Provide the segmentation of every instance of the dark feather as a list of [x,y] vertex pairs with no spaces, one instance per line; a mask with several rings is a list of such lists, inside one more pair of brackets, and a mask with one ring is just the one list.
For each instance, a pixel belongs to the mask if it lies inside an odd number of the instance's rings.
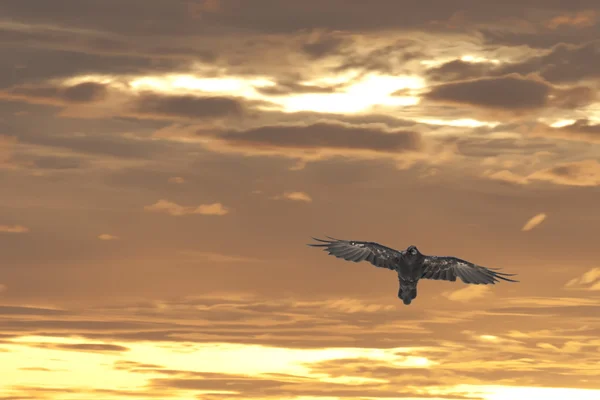
[[374,242],[354,241],[336,239],[327,236],[329,240],[318,239],[313,237],[313,239],[321,243],[313,243],[307,245],[314,247],[321,247],[331,255],[345,260],[354,262],[367,261],[379,268],[386,268],[392,270],[396,269],[400,261],[402,252],[379,244]]
[[492,269],[477,265],[458,258],[452,257],[425,256],[423,265],[424,269],[422,278],[429,279],[440,279],[450,281],[455,281],[457,277],[467,284],[494,284],[500,280],[511,282],[519,282],[506,277],[516,275],[498,272],[498,269]]

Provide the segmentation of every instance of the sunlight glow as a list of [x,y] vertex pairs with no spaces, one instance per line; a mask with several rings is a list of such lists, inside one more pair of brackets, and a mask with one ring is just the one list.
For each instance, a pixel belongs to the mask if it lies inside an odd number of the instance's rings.
[[479,335],[480,339],[487,341],[497,341],[498,339],[498,337],[493,335]]
[[[127,342],[93,343],[116,346],[124,346],[123,350],[93,352],[63,345],[89,344],[88,340],[81,338],[29,336],[6,340],[0,353],[0,372],[4,385],[0,384],[0,396],[22,397],[19,387],[49,388],[50,392],[44,394],[44,399],[91,400],[103,398],[108,381],[111,390],[119,390],[127,394],[114,394],[111,398],[145,399],[148,393],[160,396],[160,388],[150,386],[153,379],[181,376],[192,373],[227,374],[267,380],[273,374],[278,374],[278,378],[292,382],[319,381],[351,386],[359,385],[388,384],[386,377],[374,378],[333,373],[328,375],[327,362],[356,361],[362,363],[369,360],[403,368],[433,368],[438,362],[412,354],[419,350],[408,348],[393,348],[387,349],[355,348],[290,349],[265,346],[221,343],[165,342]],[[597,400],[600,391],[579,389],[465,385],[410,388],[430,398],[469,394],[487,400],[533,399],[560,400],[567,398],[582,400]],[[168,390],[168,399],[181,400],[204,393],[239,394],[233,386],[230,390],[205,390],[182,388],[178,391]],[[481,339],[496,341],[497,336],[481,335]],[[367,397],[375,400],[379,397]]]
[[394,92],[404,89],[419,89],[424,87],[424,82],[421,78],[411,77],[400,77],[377,75],[370,75],[336,93],[316,93],[292,95],[288,97],[279,99],[279,103],[283,105],[284,111],[290,112],[307,111],[314,111],[336,113],[355,113],[364,111],[376,105],[387,106],[409,106],[418,104],[420,99],[416,96],[391,96]]
[[[298,83],[306,85],[341,86],[331,93],[293,93],[286,95],[270,95],[262,93],[257,89],[275,86],[275,82],[266,78],[249,78],[229,76],[204,78],[186,74],[178,74],[129,78],[121,78],[117,81],[109,76],[86,75],[62,81],[63,84],[72,85],[84,82],[96,82],[110,84],[134,91],[150,90],[171,95],[180,95],[184,94],[240,96],[250,100],[261,100],[271,102],[273,105],[261,105],[262,110],[277,109],[287,112],[312,111],[330,113],[355,113],[364,111],[375,106],[399,107],[417,105],[421,99],[411,92],[425,87],[424,81],[421,77],[407,76],[393,76],[374,74],[364,76],[359,79],[355,71],[343,74]],[[404,95],[393,95],[393,93],[405,89],[409,91]]]
[[489,59],[484,57],[469,55],[465,55],[460,58],[461,61],[463,61],[471,63],[479,63],[486,62],[495,64],[499,64],[500,62],[499,60],[495,59]]
[[564,120],[560,120],[553,123],[549,125],[550,127],[555,128],[559,128],[570,125],[576,122],[575,120],[571,119],[566,119]]
[[468,392],[480,394],[486,400],[504,400],[527,399],[562,400],[566,399],[589,400],[598,400],[600,395],[600,390],[574,389],[569,388],[531,387],[486,386],[482,386],[460,385],[457,389]]
[[379,75],[374,74],[366,76],[354,83],[350,83],[356,74],[350,73],[334,77],[328,77],[300,83],[311,85],[336,85],[349,83],[346,87],[335,93],[308,93],[292,94],[285,96],[270,96],[259,93],[256,88],[272,86],[276,84],[268,79],[247,79],[226,77],[216,78],[197,78],[190,75],[175,75],[160,77],[145,77],[132,80],[129,85],[136,90],[152,90],[174,94],[184,91],[193,91],[226,95],[233,95],[255,100],[267,100],[279,105],[286,112],[311,111],[339,113],[354,113],[364,111],[373,106],[406,106],[418,104],[419,100],[418,96],[391,96],[395,92],[402,89],[416,90],[424,87],[424,82],[421,78],[413,77],[402,77]]
[[272,86],[276,84],[268,79],[247,79],[231,77],[213,78],[200,78],[190,75],[169,75],[161,77],[143,77],[132,80],[129,84],[133,89],[140,90],[147,90],[149,89],[161,92],[174,93],[180,92],[183,90],[192,91],[196,91],[226,95],[233,95],[253,98],[260,97],[254,88]]

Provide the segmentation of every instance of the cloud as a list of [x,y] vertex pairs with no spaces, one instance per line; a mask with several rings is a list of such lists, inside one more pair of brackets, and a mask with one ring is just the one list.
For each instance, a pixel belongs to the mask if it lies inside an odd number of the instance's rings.
[[579,11],[570,13],[566,13],[562,15],[556,16],[550,19],[546,24],[550,29],[556,29],[563,25],[567,25],[577,27],[589,27],[594,25],[598,19],[598,15],[597,11],[593,10],[586,10],[584,11]]
[[438,66],[426,69],[425,73],[428,78],[435,81],[441,81],[445,82],[452,81],[459,81],[483,77],[493,72],[494,64],[486,62],[471,62],[459,59],[449,61]]
[[366,150],[377,152],[398,153],[409,151],[419,150],[421,146],[421,137],[419,133],[410,131],[388,131],[372,126],[355,126],[339,123],[322,122],[309,125],[293,125],[265,126],[244,131],[220,133],[217,138],[234,146],[249,145],[268,148],[314,149]]
[[14,146],[17,142],[16,137],[0,134],[0,167],[8,164],[11,158]]
[[600,268],[593,268],[585,272],[582,276],[573,279],[567,282],[565,286],[568,287],[581,288],[589,290],[596,290],[600,291]]
[[[319,122],[308,125],[292,124],[263,126],[244,130],[217,132],[198,131],[198,135],[202,141],[202,145],[209,150],[221,153],[235,153],[250,156],[276,156],[304,162],[315,161],[339,157],[349,159],[386,159],[397,162],[398,168],[403,169],[410,167],[416,162],[438,163],[447,162],[453,153],[450,145],[423,142],[420,132],[405,130],[389,130],[380,125],[374,124],[356,125],[334,122]],[[437,157],[431,157],[429,153],[435,153]]]
[[522,228],[521,230],[524,231],[529,231],[536,227],[543,222],[546,218],[547,217],[545,213],[540,213],[529,219],[526,223]]
[[[594,40],[583,43],[570,44],[558,41],[549,51],[528,56],[519,62],[471,62],[459,59],[452,60],[426,70],[426,76],[435,81],[449,81],[485,78],[490,79],[508,75],[519,74],[523,76],[535,73],[545,81],[555,84],[571,84],[593,79],[599,79],[600,73],[594,67],[600,60],[599,50],[600,42],[595,34]],[[594,92],[592,88],[586,87],[589,96]],[[562,36],[563,41],[569,38]],[[561,35],[555,36],[558,40]],[[538,39],[543,37],[538,35]]]
[[543,136],[551,138],[559,138],[567,140],[584,141],[595,143],[600,143],[600,124],[594,124],[587,119],[579,119],[558,127],[552,127],[544,125],[537,125],[532,132],[533,135]]
[[432,87],[429,92],[424,94],[424,98],[432,101],[453,104],[464,104],[483,109],[497,110],[519,114],[541,109],[548,106],[569,109],[583,106],[592,102],[595,97],[595,92],[589,88],[581,87],[563,89],[555,87],[542,79],[533,76],[527,77],[515,73],[498,77],[485,77],[467,80],[440,84]]
[[21,225],[0,225],[0,233],[25,233],[29,232],[29,228],[26,227]]
[[185,179],[181,177],[170,177],[168,180],[169,184],[170,183],[182,184],[185,183]]
[[600,62],[600,54],[598,50],[600,47],[600,42],[596,36],[595,40],[580,44],[572,44],[560,43],[555,46],[546,54],[529,58],[519,63],[510,64],[503,66],[501,72],[508,73],[515,72],[523,74],[534,72],[538,73],[541,77],[550,82],[557,83],[570,83],[577,82],[588,79],[596,79],[600,77],[600,72],[594,66]]
[[100,234],[98,237],[98,239],[105,241],[118,240],[119,238],[120,237],[109,234]]
[[162,199],[155,203],[144,207],[144,210],[151,212],[166,213],[173,216],[179,216],[195,214],[221,216],[228,214],[231,211],[220,203],[204,204],[197,206],[182,206],[170,201]]
[[0,91],[0,99],[2,98],[27,101],[32,103],[53,104],[69,104],[90,103],[100,101],[106,98],[108,94],[108,89],[107,85],[95,82],[85,82],[74,85],[67,86],[51,85],[45,85],[38,86],[28,85],[18,86],[4,91]]
[[181,260],[185,260],[193,262],[202,261],[206,261],[218,263],[226,263],[249,262],[256,262],[261,261],[255,258],[239,256],[210,252],[206,252],[191,250],[185,250],[183,251],[178,251],[177,254],[183,256]]
[[111,344],[99,343],[28,343],[29,346],[42,348],[49,349],[62,350],[84,352],[98,352],[102,353],[107,352],[124,352],[129,350],[129,348],[124,346]]
[[576,186],[596,186],[600,185],[600,163],[596,160],[591,159],[576,162],[562,163],[554,167],[535,172],[527,178],[531,179],[551,182],[558,184]]
[[442,293],[443,295],[452,301],[461,302],[469,302],[472,300],[485,297],[490,291],[488,286],[480,285],[472,285],[455,291]]
[[281,195],[275,196],[275,199],[285,199],[294,201],[307,202],[309,203],[313,201],[311,196],[306,193],[297,191],[293,191],[291,192],[285,192]]
[[136,115],[157,117],[158,118],[165,117],[169,118],[174,117],[192,119],[218,118],[231,117],[238,117],[242,115],[243,109],[241,100],[233,98],[216,96],[210,97],[206,97],[190,95],[167,95],[149,92],[144,92],[137,96],[131,107],[131,112]]
[[489,171],[485,171],[483,175],[489,179],[502,181],[512,183],[526,185],[536,181],[540,181],[547,182],[559,185],[571,186],[588,187],[596,186],[600,185],[600,163],[593,158],[588,160],[560,163],[554,166],[536,171],[527,175],[520,175],[509,170]]

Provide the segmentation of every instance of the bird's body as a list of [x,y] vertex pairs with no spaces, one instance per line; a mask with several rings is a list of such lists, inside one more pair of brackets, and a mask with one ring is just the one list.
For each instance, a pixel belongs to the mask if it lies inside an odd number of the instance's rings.
[[354,241],[334,239],[326,240],[312,238],[321,243],[308,245],[315,247],[323,247],[329,254],[342,259],[355,262],[367,261],[379,268],[386,268],[397,272],[399,283],[398,297],[408,306],[417,296],[417,285],[420,279],[429,279],[453,281],[458,277],[466,284],[494,284],[500,280],[511,282],[519,282],[506,277],[515,275],[496,272],[498,270],[483,267],[455,257],[428,256],[421,253],[415,246],[411,245],[405,250],[399,251],[374,242]]

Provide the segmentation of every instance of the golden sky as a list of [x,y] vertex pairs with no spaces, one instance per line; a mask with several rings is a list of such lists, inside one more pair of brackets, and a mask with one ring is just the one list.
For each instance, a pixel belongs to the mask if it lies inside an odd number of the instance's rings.
[[[600,180],[600,5],[598,1],[356,0],[0,0],[0,400],[349,400],[530,400],[596,400],[600,398],[600,266],[598,259]],[[418,298],[408,307],[397,298],[397,275],[366,263],[343,262],[305,245],[313,235],[378,242],[402,250],[413,243],[425,254],[450,255],[517,274],[521,283],[471,287],[459,282],[421,281]]]

